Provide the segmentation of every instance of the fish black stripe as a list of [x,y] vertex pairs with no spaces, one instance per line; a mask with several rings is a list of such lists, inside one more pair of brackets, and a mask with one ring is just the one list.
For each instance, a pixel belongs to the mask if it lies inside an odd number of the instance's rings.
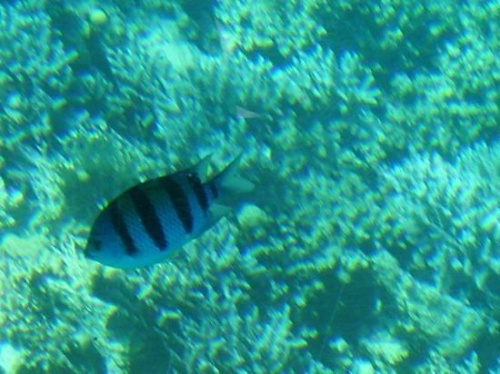
[[180,220],[184,229],[188,234],[192,232],[193,228],[193,217],[191,213],[188,197],[184,192],[181,186],[172,178],[166,177],[161,180],[163,188],[164,188],[168,195],[179,220]]
[[149,236],[160,250],[163,250],[167,248],[167,240],[160,221],[154,206],[149,199],[146,193],[138,187],[134,187],[129,191],[132,202],[144,228]]
[[192,188],[197,200],[204,213],[206,213],[208,209],[208,198],[205,190],[199,177],[195,174],[190,173],[188,176],[188,181],[191,187]]
[[212,181],[209,185],[210,189],[213,199],[217,199],[219,194],[218,193],[217,186],[216,188],[215,182]]
[[131,256],[137,253],[138,250],[130,234],[120,211],[117,202],[111,204],[109,208],[110,210],[110,216],[112,225],[114,229],[120,238],[125,247],[126,253]]

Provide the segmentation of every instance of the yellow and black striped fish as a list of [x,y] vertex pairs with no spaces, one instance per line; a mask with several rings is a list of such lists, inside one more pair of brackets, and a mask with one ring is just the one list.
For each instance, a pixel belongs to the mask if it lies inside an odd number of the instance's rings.
[[248,192],[253,188],[252,183],[236,175],[241,156],[239,156],[220,173],[210,180],[205,181],[209,158],[205,158],[193,167],[165,176],[146,181],[130,188],[108,203],[95,220],[84,252],[86,257],[106,265],[118,268],[133,268],[157,263],[165,259],[188,242],[201,234],[215,223],[231,209],[223,204],[234,199],[235,195]]

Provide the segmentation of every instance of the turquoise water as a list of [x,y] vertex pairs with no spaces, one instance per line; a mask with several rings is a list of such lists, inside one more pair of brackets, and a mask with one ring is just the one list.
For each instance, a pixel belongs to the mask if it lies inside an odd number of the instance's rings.
[[[500,58],[499,1],[351,1],[191,0],[9,1],[0,4],[0,272],[0,373],[500,373]],[[137,182],[179,170],[212,153],[213,169],[218,170],[242,151],[241,174],[258,185],[256,191],[236,207],[233,213],[165,263],[130,271],[115,270],[85,259],[81,253],[94,218],[106,201]]]

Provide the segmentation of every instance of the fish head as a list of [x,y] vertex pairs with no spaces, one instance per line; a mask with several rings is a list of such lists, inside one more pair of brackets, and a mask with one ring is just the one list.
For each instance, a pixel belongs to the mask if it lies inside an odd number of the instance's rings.
[[108,240],[111,238],[107,238],[104,232],[95,225],[94,226],[88,239],[86,247],[84,250],[84,255],[86,258],[94,260],[104,264],[109,264],[113,259],[113,253],[115,252],[113,249],[113,243]]
[[93,260],[105,265],[120,268],[123,261],[126,260],[123,249],[123,245],[113,230],[105,214],[101,214],[96,220],[93,225],[84,250],[84,256],[89,259]]

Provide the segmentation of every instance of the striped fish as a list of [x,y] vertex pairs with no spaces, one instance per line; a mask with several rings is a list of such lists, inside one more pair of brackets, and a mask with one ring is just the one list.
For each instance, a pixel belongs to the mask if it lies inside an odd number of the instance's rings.
[[200,235],[218,221],[218,220],[231,209],[226,205],[239,194],[248,192],[254,187],[251,183],[236,175],[241,154],[220,173],[210,180],[206,181],[209,157],[205,158],[193,167],[172,174],[147,181],[134,186],[124,192],[108,203],[95,220],[84,252],[86,257],[112,267],[128,269],[149,265],[163,261],[188,242]]

